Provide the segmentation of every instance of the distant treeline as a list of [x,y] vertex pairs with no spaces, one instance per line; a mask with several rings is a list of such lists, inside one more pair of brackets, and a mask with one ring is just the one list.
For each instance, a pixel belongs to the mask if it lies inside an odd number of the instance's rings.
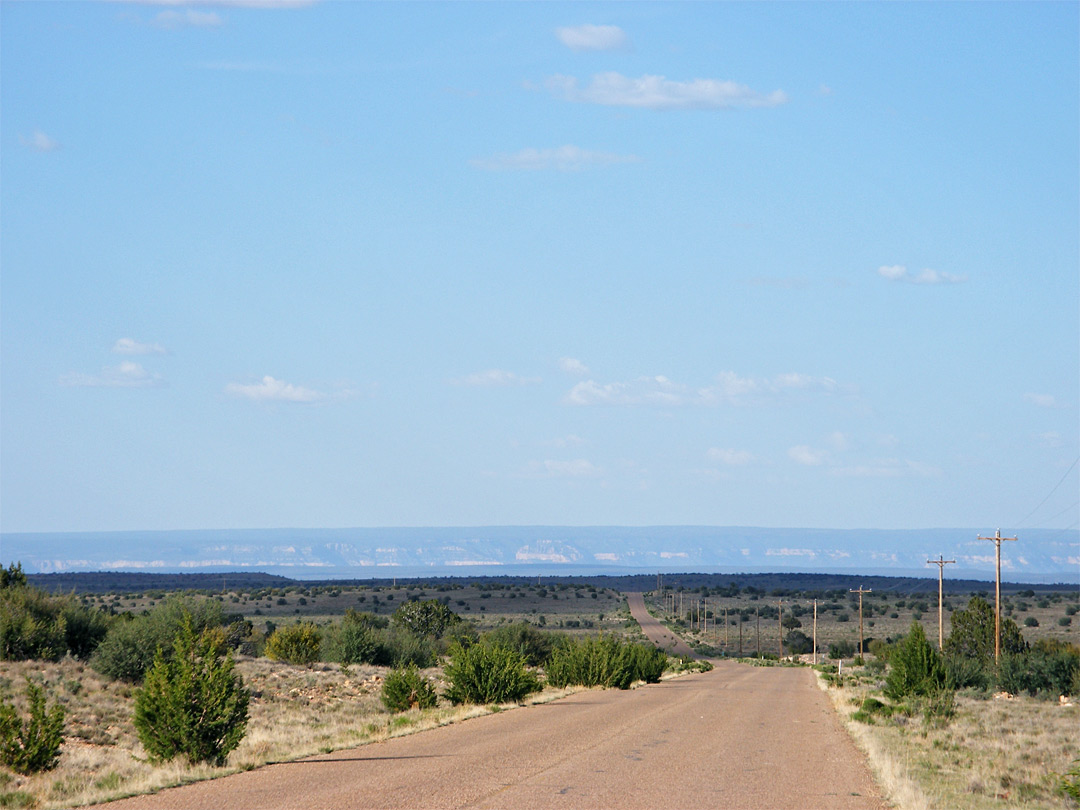
[[[291,587],[380,587],[478,583],[522,586],[539,583],[603,587],[623,592],[656,590],[657,574],[570,576],[487,576],[300,580],[259,572],[181,573],[74,572],[26,575],[29,583],[50,593],[140,593],[150,591],[200,591],[219,592]],[[937,576],[924,578],[815,573],[772,573],[746,574],[666,573],[662,576],[665,588],[677,590],[720,589],[737,587],[769,594],[785,595],[789,593],[840,590],[860,587],[901,594],[937,593]],[[943,587],[947,593],[976,593],[993,591],[993,582],[967,579],[950,579],[946,576]],[[1003,583],[1003,591],[1076,592],[1076,584],[1030,584]]]

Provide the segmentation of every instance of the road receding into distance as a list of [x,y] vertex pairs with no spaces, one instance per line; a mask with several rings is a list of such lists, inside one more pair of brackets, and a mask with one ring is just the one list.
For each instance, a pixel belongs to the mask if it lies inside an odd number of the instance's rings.
[[882,810],[885,806],[862,755],[856,750],[809,669],[750,666],[721,661],[712,672],[690,675],[628,691],[592,690],[549,703],[486,716],[405,737],[181,787],[114,803],[115,808],[325,808],[620,808],[762,808]]

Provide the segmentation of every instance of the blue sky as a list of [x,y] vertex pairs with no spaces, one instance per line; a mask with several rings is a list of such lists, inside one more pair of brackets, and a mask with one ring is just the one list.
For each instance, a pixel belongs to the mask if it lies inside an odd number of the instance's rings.
[[7,532],[220,528],[544,524],[700,524],[854,528],[1077,527],[1080,366],[1078,7],[1075,3],[513,3],[2,3],[0,225],[0,529]]

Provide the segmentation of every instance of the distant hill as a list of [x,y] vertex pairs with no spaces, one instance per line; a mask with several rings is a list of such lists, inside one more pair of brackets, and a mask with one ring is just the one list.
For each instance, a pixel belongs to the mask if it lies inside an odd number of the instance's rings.
[[[618,576],[663,571],[693,571],[723,573],[810,573],[871,576],[937,577],[926,561],[941,554],[958,562],[946,569],[946,579],[991,579],[994,574],[994,546],[976,537],[993,533],[993,529],[850,530],[688,526],[622,527],[514,526],[474,527],[232,530],[0,534],[0,562],[21,561],[27,573],[69,573],[91,571],[127,571],[147,574],[257,572],[307,580],[335,578],[514,575]],[[1020,532],[1020,542],[1002,544],[1003,576],[1011,581],[1080,583],[1080,530],[1028,529]]]
[[[470,582],[495,582],[519,584],[535,584],[539,579],[531,576],[385,578],[365,579],[295,580],[279,576],[252,572],[221,574],[192,573],[184,574],[154,574],[111,572],[89,572],[60,574],[29,574],[28,579],[32,585],[54,593],[140,593],[159,590],[170,591],[192,590],[218,592],[226,588],[234,589],[283,588],[295,585],[306,587],[321,585],[389,586],[394,583],[401,585],[434,585],[455,579],[464,579]],[[908,594],[937,593],[937,579],[800,573],[728,574],[674,573],[664,575],[663,585],[671,589],[723,588],[735,585],[743,589],[751,587],[763,593],[781,595],[791,592],[823,592],[864,587],[875,591]],[[623,592],[654,590],[658,584],[656,574],[604,576],[559,576],[539,578],[542,583],[593,585]],[[981,580],[945,579],[944,584],[947,593],[990,592],[993,583]],[[1042,592],[1076,590],[1068,584],[1043,584],[1003,583],[1003,589],[1012,592],[1029,589]]]

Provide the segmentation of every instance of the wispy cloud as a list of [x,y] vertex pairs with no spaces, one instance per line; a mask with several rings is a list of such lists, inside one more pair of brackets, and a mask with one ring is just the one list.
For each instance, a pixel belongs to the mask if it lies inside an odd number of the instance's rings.
[[583,376],[589,373],[588,367],[581,361],[575,358],[567,357],[563,357],[558,360],[559,368],[565,373],[577,376]]
[[127,337],[116,340],[111,350],[114,354],[129,355],[164,355],[169,353],[166,347],[159,343],[143,343]]
[[687,81],[670,80],[663,76],[647,75],[633,79],[613,71],[593,75],[588,85],[582,86],[576,77],[557,75],[548,78],[543,86],[555,96],[574,102],[662,110],[746,108],[775,107],[788,101],[787,95],[779,90],[766,94],[759,93],[744,85],[731,81],[712,79],[694,79]]
[[537,384],[541,382],[540,377],[525,377],[509,371],[498,369],[490,369],[471,374],[451,381],[455,385],[478,387],[504,387]]
[[708,458],[728,466],[744,466],[754,461],[754,455],[748,451],[725,448],[720,448],[714,447],[707,451]]
[[1049,394],[1025,393],[1023,397],[1024,401],[1045,408],[1057,408],[1059,404],[1054,396]]
[[593,478],[601,476],[604,469],[583,458],[569,460],[548,460],[531,462],[525,471],[526,476],[533,476],[559,478]]
[[565,145],[557,148],[527,148],[515,153],[501,153],[490,157],[473,159],[469,162],[473,167],[490,171],[525,170],[529,171],[544,170],[554,170],[566,172],[579,171],[591,167],[640,162],[640,158],[634,155],[622,155],[606,152],[586,150],[573,145]]
[[40,130],[35,130],[29,137],[19,134],[19,141],[21,145],[34,151],[42,153],[46,153],[58,150],[60,147],[60,143]]
[[160,374],[149,372],[141,364],[125,360],[118,365],[105,367],[99,374],[93,375],[73,372],[61,377],[60,384],[66,387],[148,388],[163,387],[166,383]]
[[225,388],[226,393],[239,398],[267,402],[276,401],[302,403],[313,403],[325,399],[325,395],[321,392],[285,382],[266,375],[258,382],[249,384],[237,383],[229,383]]
[[768,378],[742,377],[733,372],[727,371],[718,375],[713,384],[696,388],[673,381],[664,376],[642,377],[626,382],[599,383],[592,379],[576,384],[565,397],[565,402],[574,405],[667,406],[714,406],[750,402],[792,391],[831,393],[840,391],[841,387],[834,379],[798,373],[787,373]]
[[289,9],[300,8],[314,5],[320,0],[117,0],[118,2],[129,3],[135,5],[162,6],[209,6],[256,9]]
[[181,10],[167,10],[159,12],[151,21],[154,26],[167,29],[177,29],[189,27],[204,28],[212,28],[221,27],[225,22],[217,12],[200,11],[195,9],[186,8]]
[[614,50],[627,47],[630,43],[627,35],[620,27],[612,25],[604,25],[584,24],[579,26],[561,27],[555,30],[556,36],[562,44],[574,51],[599,51]]
[[878,275],[889,281],[925,285],[955,284],[967,282],[969,277],[926,268],[916,274],[909,273],[905,266],[895,265],[893,266],[881,266],[878,270]]
[[788,449],[788,456],[798,464],[805,466],[819,466],[823,464],[828,457],[828,453],[823,450],[813,448],[807,445],[797,445]]

